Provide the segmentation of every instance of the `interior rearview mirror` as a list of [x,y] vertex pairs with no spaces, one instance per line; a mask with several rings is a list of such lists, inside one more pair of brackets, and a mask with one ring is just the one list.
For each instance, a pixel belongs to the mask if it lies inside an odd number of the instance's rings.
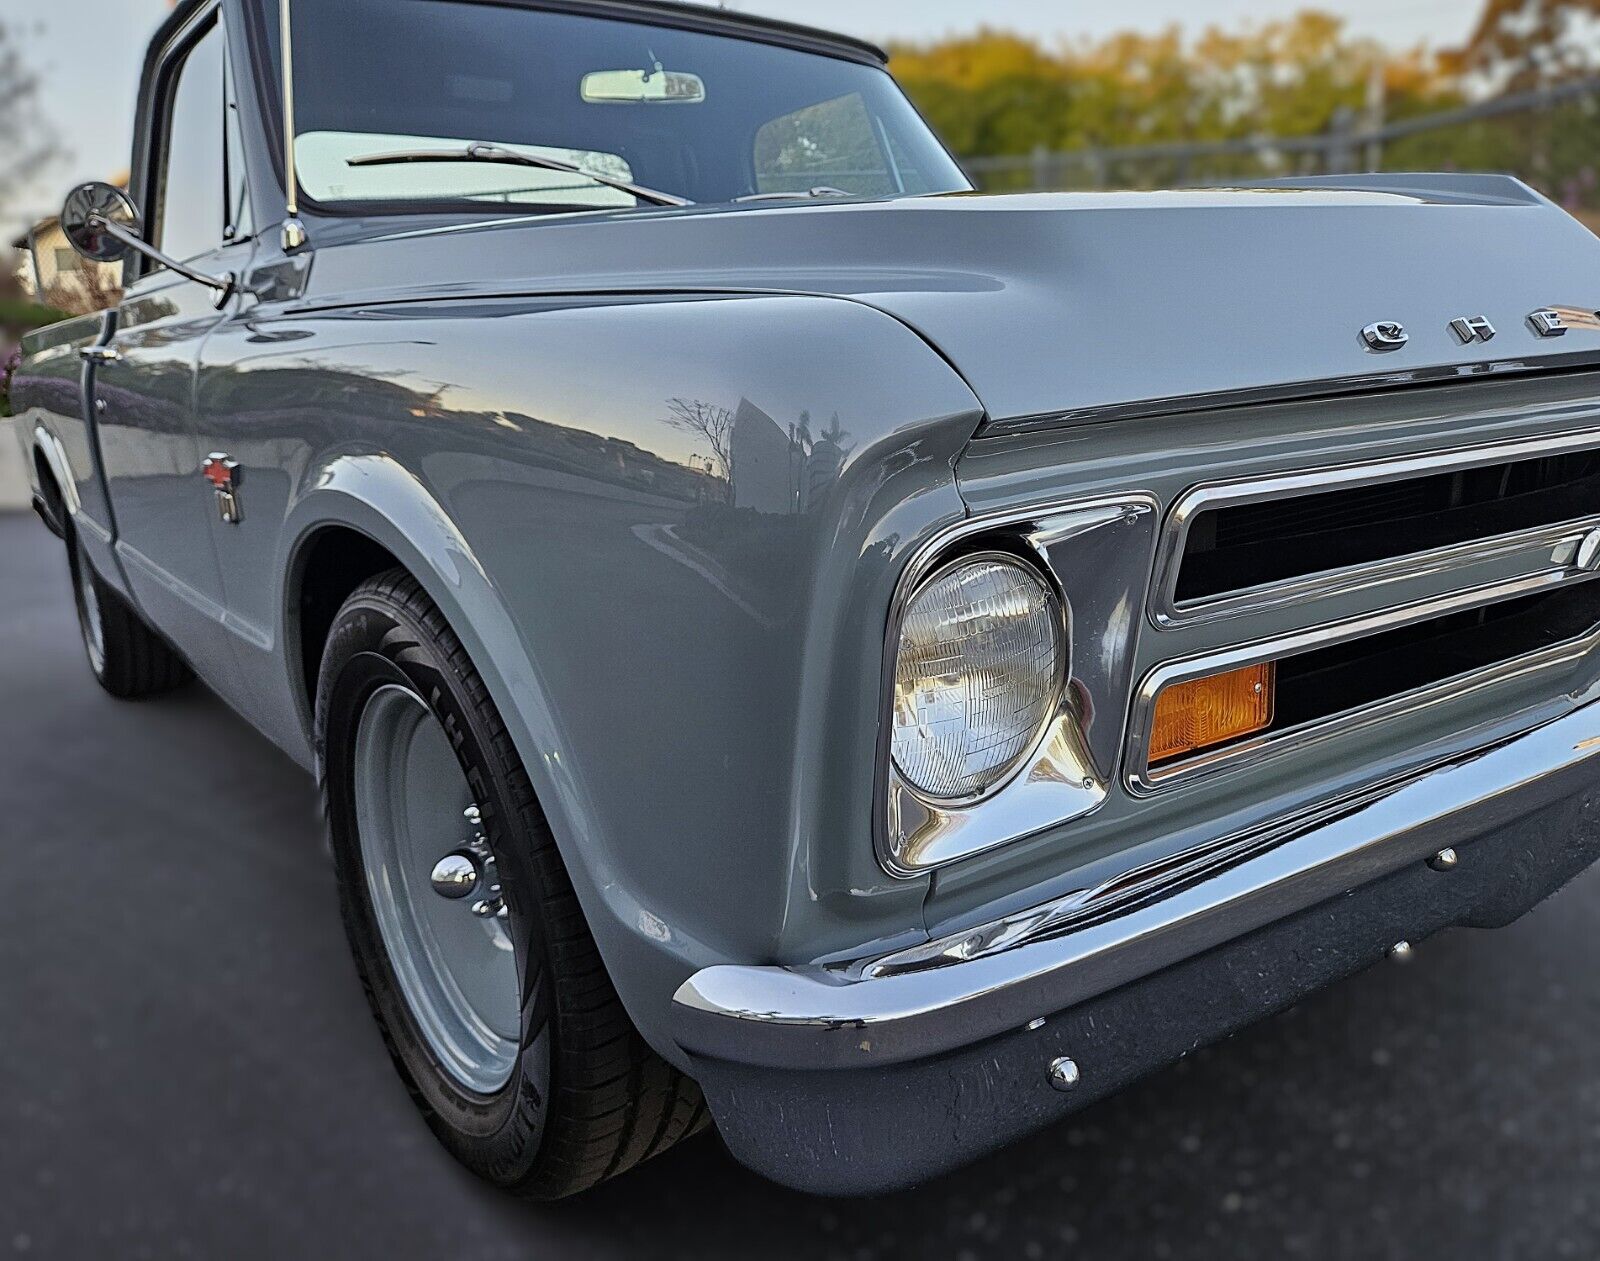
[[103,182],[79,184],[69,193],[60,216],[60,225],[74,250],[85,258],[98,263],[112,263],[125,259],[132,249],[125,239],[107,230],[108,223],[122,228],[127,233],[138,237],[142,232],[142,223],[137,209],[130,197],[121,189]]
[[594,71],[583,76],[581,87],[582,98],[586,103],[607,104],[700,104],[707,98],[705,84],[699,76],[684,72],[667,71],[658,63],[651,69]]

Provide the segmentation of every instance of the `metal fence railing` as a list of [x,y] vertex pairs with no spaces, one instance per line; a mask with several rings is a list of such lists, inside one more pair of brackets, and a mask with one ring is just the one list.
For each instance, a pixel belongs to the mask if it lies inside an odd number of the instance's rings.
[[963,164],[975,182],[988,191],[1007,191],[1177,187],[1262,177],[1391,170],[1493,170],[1514,173],[1575,210],[1600,211],[1600,76],[1503,96],[1441,112],[1369,127],[1355,111],[1343,112],[1322,135],[1258,136],[1218,141],[1049,151],[1041,149],[1028,154],[970,157]]

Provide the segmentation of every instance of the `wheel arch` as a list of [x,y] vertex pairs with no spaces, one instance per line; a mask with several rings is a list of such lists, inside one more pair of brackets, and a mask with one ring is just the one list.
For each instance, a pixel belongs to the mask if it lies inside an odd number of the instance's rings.
[[[322,468],[286,520],[280,631],[284,662],[313,757],[321,762],[314,729],[315,679],[327,631],[344,600],[366,576],[397,566],[410,573],[436,605],[462,643],[504,721],[555,838],[591,930],[626,1009],[654,1048],[682,1067],[682,1056],[664,1023],[664,1001],[698,962],[669,957],[636,930],[642,913],[601,847],[587,842],[593,810],[583,776],[568,755],[537,662],[492,579],[449,513],[423,482],[389,454],[337,455]],[[325,590],[312,593],[311,617],[307,609],[307,581],[325,583]],[[330,612],[324,606],[348,583]]]
[[82,509],[68,459],[59,439],[41,423],[34,428],[31,450],[34,474],[39,494],[46,508],[53,514],[63,536]]
[[287,543],[280,614],[281,642],[307,736],[313,737],[315,677],[328,628],[344,599],[363,579],[390,567],[401,567],[418,581],[458,634],[500,707],[515,696],[518,709],[539,692],[532,664],[509,613],[467,541],[444,508],[422,483],[389,454],[339,455],[327,463],[289,515],[284,533]]
[[300,544],[291,561],[284,643],[296,687],[296,706],[310,735],[318,676],[328,636],[340,608],[364,580],[394,567],[405,568],[389,549],[363,531],[341,523],[328,523],[314,529]]

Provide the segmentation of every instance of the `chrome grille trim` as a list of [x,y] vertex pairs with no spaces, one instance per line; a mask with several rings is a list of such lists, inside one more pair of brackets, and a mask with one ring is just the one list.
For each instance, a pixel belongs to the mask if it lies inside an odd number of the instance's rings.
[[1323,571],[1205,599],[1178,602],[1176,591],[1192,524],[1203,511],[1391,482],[1591,449],[1600,449],[1600,429],[1592,428],[1535,439],[1332,467],[1196,487],[1178,498],[1163,527],[1152,588],[1150,615],[1157,628],[1170,629],[1237,617],[1309,600],[1379,588],[1422,575],[1447,572],[1526,549],[1557,548],[1600,524],[1600,514],[1564,521],[1355,566]]
[[1168,685],[1365,638],[1433,619],[1595,579],[1598,575],[1571,568],[1571,562],[1555,557],[1547,570],[1488,587],[1479,587],[1290,634],[1164,663],[1147,673],[1136,692],[1128,727],[1125,784],[1135,796],[1147,796],[1247,763],[1253,768],[1267,760],[1402,715],[1408,715],[1499,683],[1579,660],[1600,644],[1600,625],[1574,638],[1492,665],[1473,670],[1413,690],[1280,731],[1269,731],[1217,750],[1198,753],[1164,767],[1151,768],[1148,757],[1156,697]]

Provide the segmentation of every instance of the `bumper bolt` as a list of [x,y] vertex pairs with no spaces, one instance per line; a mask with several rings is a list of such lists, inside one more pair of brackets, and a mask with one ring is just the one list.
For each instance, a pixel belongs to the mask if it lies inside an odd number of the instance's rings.
[[1387,952],[1389,959],[1397,963],[1408,963],[1414,958],[1414,949],[1408,941],[1403,940],[1394,944]]
[[1447,872],[1453,870],[1458,866],[1459,858],[1456,849],[1447,846],[1428,860],[1428,866],[1436,872]]
[[1053,1061],[1049,1067],[1048,1076],[1051,1087],[1058,1092],[1069,1092],[1079,1083],[1080,1073],[1077,1064],[1071,1059],[1064,1056]]

